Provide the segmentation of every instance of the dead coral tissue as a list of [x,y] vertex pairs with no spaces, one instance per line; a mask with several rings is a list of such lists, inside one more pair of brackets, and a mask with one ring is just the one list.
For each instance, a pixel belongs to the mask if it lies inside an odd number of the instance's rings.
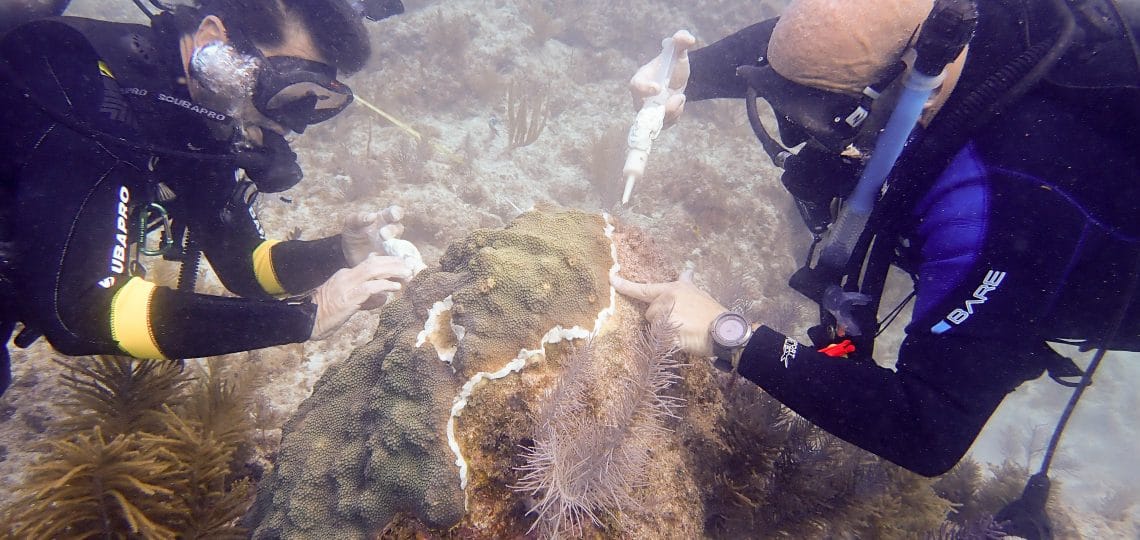
[[645,485],[652,445],[668,430],[664,423],[682,403],[681,399],[667,395],[666,391],[678,380],[675,342],[676,328],[663,322],[646,325],[632,348],[632,359],[624,363],[628,371],[614,384],[609,383],[596,358],[593,342],[578,348],[568,356],[565,373],[545,399],[537,415],[533,447],[525,451],[526,464],[519,469],[524,474],[515,489],[536,497],[538,501],[532,512],[538,516],[534,527],[540,527],[544,537],[556,537],[562,534],[581,534],[587,518],[596,525],[602,525],[599,513],[641,509],[635,489]]

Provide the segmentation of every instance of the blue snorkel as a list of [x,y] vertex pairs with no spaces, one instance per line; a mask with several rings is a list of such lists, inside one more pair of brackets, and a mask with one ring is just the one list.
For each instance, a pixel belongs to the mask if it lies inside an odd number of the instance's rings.
[[[943,82],[945,67],[959,55],[972,36],[977,23],[977,8],[972,0],[936,0],[930,16],[926,20],[916,41],[914,62],[904,75],[901,92],[885,127],[875,143],[874,150],[854,189],[847,199],[821,248],[817,269],[823,270],[825,275],[843,275],[867,226],[869,219],[886,181],[908,142],[932,93]],[[848,335],[861,335],[862,331],[851,312],[854,306],[868,303],[870,299],[864,294],[846,290],[838,283],[830,283],[822,293],[821,303]]]
[[926,102],[944,78],[940,75],[930,76],[910,68],[905,76],[900,97],[882,133],[876,142],[870,158],[837,220],[830,230],[830,235],[821,249],[820,262],[828,266],[841,267],[846,264],[853,251],[854,247],[865,227],[887,177],[904,148],[921,115]]
[[848,198],[821,251],[819,264],[834,268],[843,268],[848,262],[865,227],[886,180],[906,145],[922,114],[925,104],[944,78],[945,67],[959,55],[972,36],[977,20],[976,5],[970,0],[938,0],[923,26],[915,46],[916,58],[904,75],[901,93],[885,127],[875,144],[873,153],[852,193]]

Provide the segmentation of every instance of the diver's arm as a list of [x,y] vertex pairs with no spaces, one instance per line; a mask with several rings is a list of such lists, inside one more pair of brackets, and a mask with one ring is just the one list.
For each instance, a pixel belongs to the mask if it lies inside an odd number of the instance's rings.
[[[266,240],[254,250],[253,263],[255,274],[262,289],[273,294],[300,294],[311,290],[326,281],[335,271],[348,266],[343,253],[340,234],[316,240],[296,240],[282,241]],[[265,251],[269,260],[259,263]]]
[[1040,364],[1015,350],[1004,340],[936,336],[928,333],[908,336],[902,346],[897,372],[877,366],[873,361],[830,357],[795,342],[766,327],[761,327],[750,341],[740,361],[739,373],[799,414],[834,435],[915,472],[932,477],[945,472],[961,459],[1001,400],[1018,385],[1041,374]]
[[259,298],[306,293],[327,280],[336,271],[347,266],[340,235],[314,240],[280,240],[266,239],[251,207],[251,202],[236,194],[232,173],[227,170],[219,174],[205,175],[200,180],[211,187],[195,192],[195,197],[185,208],[192,238],[208,259],[212,268],[229,291],[244,297]]
[[[124,262],[128,271],[120,272],[115,258],[119,245],[113,191],[96,187],[88,204],[83,204],[71,228],[71,222],[62,220],[52,225],[53,232],[43,238],[52,244],[65,246],[61,256],[47,253],[27,261],[44,270],[43,275],[30,279],[39,300],[33,308],[44,323],[41,327],[55,348],[67,354],[123,354],[143,358],[185,358],[210,356],[309,340],[314,323],[315,307],[310,302],[288,303],[271,299],[229,298],[184,292],[156,285],[130,273],[130,261]],[[37,209],[34,204],[20,211],[31,220]],[[63,240],[55,244],[50,238],[57,235]],[[58,260],[56,271],[52,266],[52,260]],[[80,166],[64,163],[74,170]]]
[[736,74],[737,67],[743,65],[756,65],[760,51],[765,50],[767,40],[777,19],[769,19],[745,28],[712,44],[689,52],[690,68],[690,77],[685,92],[687,102],[718,98],[745,98],[747,89],[745,81]]
[[[314,322],[315,310],[311,302],[292,304],[270,299],[225,298],[177,291],[155,285],[129,273],[130,261],[119,262],[120,233],[116,226],[116,186],[96,186],[71,219],[53,213],[45,207],[60,208],[59,198],[34,196],[29,190],[21,192],[19,216],[28,223],[40,220],[29,246],[21,250],[21,264],[28,268],[19,281],[26,295],[25,323],[44,332],[53,346],[65,354],[124,354],[144,358],[177,358],[202,357],[309,340]],[[58,166],[80,171],[86,165],[57,159]],[[54,249],[36,249],[53,245]]]
[[314,303],[306,302],[292,304],[280,301],[221,297],[177,291],[171,288],[155,286],[135,277],[123,289],[136,288],[130,294],[118,293],[111,309],[111,327],[119,347],[132,356],[175,358],[203,357],[307,341],[311,335],[316,311]]
[[323,283],[336,271],[347,266],[341,247],[340,235],[314,240],[293,240],[281,241],[254,236],[250,237],[233,237],[217,242],[206,242],[202,247],[212,267],[228,290],[245,297],[261,298],[303,294]]

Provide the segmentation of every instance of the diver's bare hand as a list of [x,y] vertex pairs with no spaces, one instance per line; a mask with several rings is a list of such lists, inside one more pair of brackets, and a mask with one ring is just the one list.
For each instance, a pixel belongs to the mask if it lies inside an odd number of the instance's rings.
[[[690,72],[688,56],[688,50],[695,45],[696,39],[687,30],[679,30],[673,36],[675,46],[673,72],[668,85],[669,96],[666,102],[664,125],[670,125],[678,119],[683,111],[685,100],[684,92],[687,85]],[[662,66],[659,58],[655,57],[652,61],[639,68],[631,80],[629,85],[635,108],[640,109],[645,100],[658,94],[661,90],[656,82]]]
[[399,237],[403,230],[403,225],[399,223],[405,212],[398,206],[391,206],[380,211],[368,212],[359,212],[348,215],[345,219],[341,236],[342,250],[350,267],[358,265],[373,253],[384,253],[383,240]]
[[665,283],[634,283],[618,276],[611,277],[611,283],[617,292],[629,297],[650,303],[645,313],[647,320],[656,321],[668,316],[669,324],[678,326],[678,339],[681,349],[691,354],[702,356],[713,356],[713,351],[709,330],[712,321],[719,315],[727,310],[713,298],[692,283],[692,270],[685,270],[677,281]]
[[317,308],[311,339],[318,340],[329,336],[355,313],[363,309],[372,309],[384,304],[388,293],[400,290],[403,283],[412,278],[412,273],[403,260],[397,257],[383,256],[372,254],[359,264],[353,267],[340,269],[313,292],[312,299]]

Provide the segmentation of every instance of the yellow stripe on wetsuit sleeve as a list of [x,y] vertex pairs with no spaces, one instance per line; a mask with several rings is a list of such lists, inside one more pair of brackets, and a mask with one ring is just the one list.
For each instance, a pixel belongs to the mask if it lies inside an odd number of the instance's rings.
[[258,282],[264,291],[272,295],[281,295],[286,293],[285,289],[278,280],[272,261],[271,248],[280,242],[276,240],[265,240],[253,251],[252,258],[254,274]]
[[118,344],[119,348],[131,356],[138,358],[165,359],[156,343],[151,326],[151,302],[156,285],[137,277],[133,277],[117,291],[112,299],[110,319],[112,337]]

